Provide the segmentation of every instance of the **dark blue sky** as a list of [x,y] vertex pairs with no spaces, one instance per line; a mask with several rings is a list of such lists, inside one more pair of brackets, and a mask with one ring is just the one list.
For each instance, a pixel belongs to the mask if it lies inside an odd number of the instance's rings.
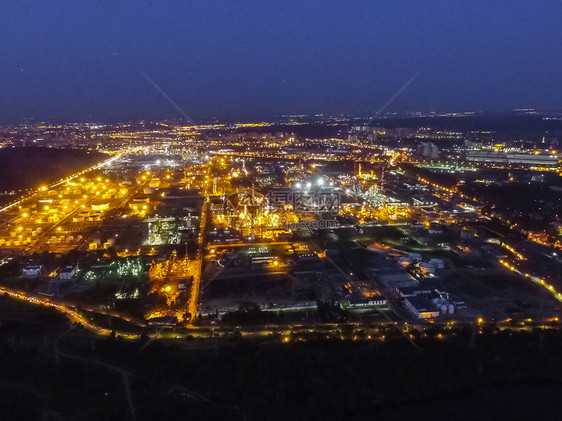
[[374,112],[419,69],[423,72],[387,110],[502,110],[520,107],[562,107],[562,2],[551,0],[475,0],[468,1],[434,0],[270,1],[230,0],[170,1],[114,0],[110,1],[0,0],[0,122],[8,122],[30,117],[63,120],[107,120],[178,117],[177,113],[139,73],[144,70],[192,117],[258,118],[283,113],[320,112]]

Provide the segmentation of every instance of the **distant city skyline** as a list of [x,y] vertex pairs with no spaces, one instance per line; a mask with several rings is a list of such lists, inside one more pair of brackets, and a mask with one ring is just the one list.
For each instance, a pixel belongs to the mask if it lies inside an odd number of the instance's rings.
[[248,119],[270,118],[283,114],[310,113],[352,113],[372,115],[417,72],[422,71],[386,111],[486,111],[522,108],[560,108],[562,55],[556,53],[557,40],[562,39],[562,28],[558,22],[562,5],[545,1],[530,2],[514,1],[508,6],[481,1],[453,5],[437,0],[422,2],[359,2],[335,4],[308,0],[290,8],[284,3],[262,1],[195,3],[158,2],[158,8],[129,0],[113,3],[56,1],[40,4],[28,1],[2,5],[4,23],[0,29],[0,95],[0,123],[16,122],[28,118],[62,121],[113,121],[177,118],[179,113],[141,76],[144,71],[168,93],[191,118]]

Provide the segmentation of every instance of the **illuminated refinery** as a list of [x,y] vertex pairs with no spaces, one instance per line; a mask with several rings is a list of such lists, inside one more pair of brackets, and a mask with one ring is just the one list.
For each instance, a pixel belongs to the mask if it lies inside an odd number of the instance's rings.
[[[345,119],[324,116],[322,122],[298,116],[274,122],[179,125],[170,122],[153,124],[150,130],[141,125],[67,125],[67,141],[96,159],[92,166],[10,195],[7,189],[0,217],[0,247],[4,266],[10,268],[1,284],[12,291],[89,312],[112,315],[148,329],[184,329],[184,334],[207,325],[228,330],[248,320],[260,324],[319,326],[328,323],[402,323],[415,324],[468,323],[482,319],[497,323],[507,320],[549,320],[559,317],[562,287],[559,277],[561,225],[555,196],[543,195],[540,202],[514,203],[509,192],[536,190],[558,192],[561,176],[557,143],[542,137],[538,142],[498,140],[503,134],[446,131],[424,127],[385,128],[363,125]],[[52,126],[16,126],[4,139],[5,148],[19,145],[21,137],[52,130]]]
[[0,40],[0,420],[51,421],[221,421],[460,420],[559,420],[562,409],[558,386],[562,373],[562,55],[557,52],[562,33],[562,2],[317,1],[57,1],[3,1]]

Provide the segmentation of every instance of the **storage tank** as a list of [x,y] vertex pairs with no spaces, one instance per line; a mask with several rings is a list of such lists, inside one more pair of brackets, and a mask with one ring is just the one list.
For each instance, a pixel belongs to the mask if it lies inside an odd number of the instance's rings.
[[431,263],[421,263],[420,266],[420,270],[425,274],[434,273],[435,271],[435,266]]
[[400,257],[398,260],[399,265],[405,268],[411,265],[413,260],[407,257]]
[[419,253],[409,253],[408,257],[414,261],[419,262],[423,259]]
[[440,304],[439,301],[440,299],[436,297],[431,300],[432,304],[437,308],[439,308]]
[[442,259],[434,258],[429,261],[429,262],[433,264],[437,269],[443,269],[445,266],[445,264],[443,260]]
[[441,314],[443,315],[447,315],[448,308],[447,305],[442,305],[440,309],[441,310]]
[[450,314],[454,314],[455,310],[455,308],[453,304],[449,304],[448,309],[448,313]]

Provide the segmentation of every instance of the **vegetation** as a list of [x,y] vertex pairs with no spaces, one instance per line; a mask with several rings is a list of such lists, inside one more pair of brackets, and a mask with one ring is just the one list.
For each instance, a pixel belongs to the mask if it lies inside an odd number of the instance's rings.
[[411,418],[431,419],[449,414],[457,419],[476,419],[504,417],[508,419],[555,419],[562,405],[556,397],[562,388],[562,333],[556,330],[524,332],[483,328],[479,335],[466,328],[458,328],[446,338],[438,339],[439,335],[424,339],[414,329],[410,332],[422,350],[417,350],[402,338],[389,336],[385,342],[362,340],[314,340],[282,344],[276,338],[251,340],[234,335],[231,341],[208,339],[127,342],[114,335],[109,338],[94,338],[77,326],[68,332],[68,324],[50,318],[48,325],[34,322],[38,311],[46,314],[50,311],[29,306],[30,313],[17,309],[24,319],[9,320],[3,315],[0,327],[0,368],[2,372],[0,402],[6,419],[40,419],[44,414],[88,420],[120,420],[133,418],[119,370],[129,375],[133,407],[139,420],[158,418],[204,420],[219,419],[242,420],[327,420],[383,418],[389,420]]
[[0,190],[14,190],[36,188],[43,184],[47,184],[100,162],[108,157],[104,154],[76,149],[66,149],[31,147],[23,148],[0,148]]

